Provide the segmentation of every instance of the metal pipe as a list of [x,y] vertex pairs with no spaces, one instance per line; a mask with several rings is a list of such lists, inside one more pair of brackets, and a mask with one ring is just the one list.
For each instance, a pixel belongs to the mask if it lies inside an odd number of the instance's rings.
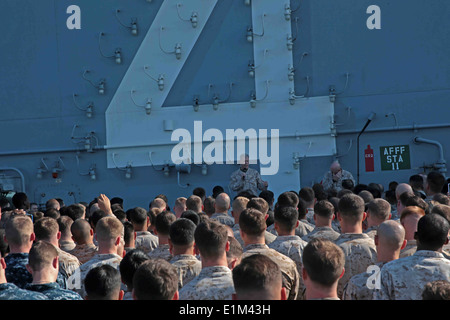
[[19,174],[21,179],[22,185],[22,192],[26,192],[25,183],[25,179],[23,174],[19,169],[12,167],[0,167],[0,171],[14,171]]
[[[52,153],[73,152],[79,152],[84,151],[84,149],[76,148],[55,148],[53,149],[47,149],[25,150],[17,150],[0,152],[0,156],[6,156],[25,155],[39,154]],[[94,149],[93,150],[101,151],[99,150],[105,150],[105,146],[96,146],[92,148]]]
[[[366,130],[366,134],[367,133],[388,132],[397,131],[420,130],[418,129],[431,129],[450,128],[450,123],[444,123],[442,124],[418,125],[414,124],[409,126],[389,127],[375,128]],[[357,134],[361,131],[357,130],[341,130],[343,131],[338,131],[337,133],[342,135],[349,134]]]
[[415,144],[416,143],[425,143],[429,144],[434,145],[438,148],[439,152],[439,158],[438,162],[435,163],[435,168],[437,168],[441,173],[445,173],[447,172],[446,165],[446,160],[445,160],[443,147],[441,143],[435,140],[426,139],[421,137],[416,136],[413,140]]

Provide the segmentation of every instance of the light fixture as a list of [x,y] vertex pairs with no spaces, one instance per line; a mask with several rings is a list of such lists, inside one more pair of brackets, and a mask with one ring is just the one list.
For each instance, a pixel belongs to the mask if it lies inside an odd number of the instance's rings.
[[336,91],[334,86],[330,86],[329,89],[329,99],[331,103],[334,103],[336,99]]
[[[235,84],[232,82],[230,82],[229,87],[229,93],[227,98],[223,100],[220,100],[218,95],[216,93],[213,97],[212,105],[214,110],[218,110],[220,102],[221,103],[227,102],[230,99],[232,91],[232,86]],[[210,88],[214,85],[212,85],[210,83],[209,88]],[[208,95],[209,97],[209,92]]]
[[92,153],[93,151],[92,143],[92,139],[91,136],[86,136],[88,137],[85,137],[84,143],[84,147],[87,152]]
[[201,169],[202,175],[206,176],[208,171],[208,168],[206,164],[203,164],[202,167],[202,171]]
[[126,170],[125,177],[127,179],[131,179],[132,177],[132,168],[131,164],[129,164],[126,166]]
[[265,33],[264,20],[264,16],[265,18],[266,14],[263,14],[262,17],[262,32],[259,34],[253,32],[253,28],[250,26],[247,27],[246,38],[249,43],[253,42],[253,36],[256,36],[263,37]]
[[136,103],[133,97],[134,90],[132,90],[131,89],[130,94],[131,99],[135,105],[139,107],[144,108],[147,115],[150,115],[152,110],[152,102],[151,98],[148,98],[145,104],[146,105],[140,105]]
[[249,26],[247,29],[246,38],[248,42],[252,43],[253,41],[253,31],[252,27]]
[[213,107],[214,110],[218,110],[219,106],[219,99],[217,95],[216,94],[213,98],[213,103],[212,101]]
[[285,19],[286,21],[290,21],[292,12],[289,4],[286,4],[285,7],[285,14],[284,12]]
[[[59,183],[60,179],[59,173],[62,172],[65,167],[65,166],[60,156],[58,159],[59,160],[55,162],[55,166],[52,169],[52,178],[53,178],[58,181]],[[63,168],[59,167],[61,166],[62,163]]]
[[79,169],[80,169],[79,166],[80,168],[79,157],[77,153],[76,157],[77,163],[77,168],[79,175],[85,176],[89,176],[91,180],[96,180],[96,171],[95,169],[96,167],[94,163],[89,169],[88,172],[84,173],[81,173]]
[[41,161],[44,166],[45,167],[40,166],[37,171],[36,178],[38,179],[42,179],[44,173],[48,172],[49,170],[49,169],[45,162],[44,163],[44,158],[41,158]]
[[293,168],[296,170],[298,170],[300,166],[300,157],[298,152],[294,152],[293,155]]
[[170,173],[169,166],[170,165],[165,165],[163,169],[164,174],[167,178],[168,177]]
[[138,18],[132,18],[131,21],[131,25],[127,25],[121,22],[121,21],[118,16],[118,14],[120,11],[118,8],[115,13],[116,18],[121,25],[126,28],[130,29],[131,34],[135,36],[139,35],[138,34],[137,19]]
[[92,118],[94,105],[93,102],[89,102],[87,106],[84,108],[79,106],[76,101],[75,98],[78,95],[74,93],[73,96],[73,100],[76,107],[80,110],[84,111],[86,115],[87,118]]
[[295,102],[296,99],[294,90],[291,88],[289,92],[289,101],[292,106],[293,104],[294,106]]
[[82,75],[82,78],[88,82],[94,87],[99,91],[97,92],[101,95],[104,95],[105,93],[105,87],[106,81],[105,79],[101,79],[99,83],[97,85],[93,83],[90,79],[86,78],[86,73],[87,73],[91,72],[89,70],[85,70]]
[[91,167],[89,171],[89,175],[91,179],[92,180],[96,180],[96,175],[95,166],[93,167]]
[[165,86],[165,78],[163,74],[159,74],[158,80],[146,71],[147,70],[150,68],[148,66],[144,66],[144,73],[154,81],[156,82],[160,91],[163,91]]
[[187,21],[191,22],[193,28],[196,28],[198,25],[198,13],[196,12],[192,12],[191,16],[189,19],[185,19],[181,17],[179,10],[179,8],[183,5],[180,3],[176,4],[177,12],[179,19],[183,21]]
[[269,89],[269,80],[267,80],[266,83],[266,91],[265,96],[261,99],[256,99],[256,93],[252,92],[251,95],[250,105],[252,108],[256,108],[256,103],[265,100],[267,98]]
[[101,42],[100,42],[103,35],[104,37],[105,33],[101,32],[100,32],[99,36],[99,40],[98,47],[101,55],[106,58],[114,58],[117,65],[122,63],[122,56],[121,49],[119,48],[116,49],[112,55],[105,55],[102,50],[101,47]]
[[199,98],[198,96],[194,96],[193,103],[193,107],[195,112],[198,112],[199,110]]
[[167,54],[175,54],[176,58],[176,59],[180,60],[181,58],[182,51],[182,47],[181,43],[176,43],[174,51],[170,51],[164,50],[161,44],[161,33],[163,29],[164,31],[164,27],[161,26],[160,30],[159,31],[159,46],[161,51]]
[[293,40],[292,35],[288,34],[287,37],[287,44],[286,42],[287,48],[290,51],[294,50],[293,49]]
[[250,61],[248,65],[248,73],[251,78],[254,78],[255,74],[255,67],[253,61]]
[[288,68],[288,77],[289,81],[294,81],[295,70],[293,66],[289,65]]

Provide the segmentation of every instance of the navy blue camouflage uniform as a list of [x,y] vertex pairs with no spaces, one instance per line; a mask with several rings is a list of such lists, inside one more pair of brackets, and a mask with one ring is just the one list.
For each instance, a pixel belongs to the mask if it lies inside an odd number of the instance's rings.
[[25,288],[30,291],[39,292],[43,294],[50,300],[83,300],[81,296],[77,293],[73,291],[61,288],[58,283],[54,282],[53,283],[39,284],[28,284]]
[[2,283],[4,284],[0,284],[0,300],[48,300],[47,296],[41,293],[22,289],[12,283]]

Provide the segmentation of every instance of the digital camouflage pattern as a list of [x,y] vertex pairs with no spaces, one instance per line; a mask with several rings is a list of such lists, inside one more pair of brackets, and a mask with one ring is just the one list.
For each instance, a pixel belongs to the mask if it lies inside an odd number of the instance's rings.
[[199,275],[202,269],[202,265],[200,260],[199,260],[193,255],[180,254],[175,256],[169,261],[172,265],[176,267],[179,278],[178,283],[178,288],[179,290],[193,279]]

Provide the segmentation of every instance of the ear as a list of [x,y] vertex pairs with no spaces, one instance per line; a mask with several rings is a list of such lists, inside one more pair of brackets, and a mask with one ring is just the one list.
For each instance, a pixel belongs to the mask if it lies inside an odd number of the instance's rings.
[[267,220],[269,216],[267,213],[265,216],[265,220]]
[[390,220],[392,218],[392,214],[390,212],[388,220]]
[[287,300],[286,288],[284,287],[282,287],[281,292],[281,300]]
[[305,268],[303,266],[302,269],[302,277],[304,280],[308,279],[308,276]]
[[118,301],[119,300],[123,300],[124,294],[124,290],[120,290],[119,293]]
[[228,241],[226,242],[225,251],[228,252],[230,248],[230,242]]
[[138,300],[136,297],[134,289],[132,291],[132,296],[133,300]]
[[6,269],[6,263],[4,259],[5,258],[1,258],[0,260],[0,264],[2,269]]
[[233,293],[232,296],[232,300],[238,300],[237,297],[236,293]]
[[345,272],[345,269],[344,266],[341,274],[339,278],[340,280],[342,278]]
[[121,241],[121,237],[119,236],[118,236],[115,241],[115,245],[118,246],[119,246]]
[[337,219],[340,223],[342,219],[341,216],[340,212],[338,210],[337,215]]
[[30,236],[30,242],[31,242],[35,241],[36,237],[34,231]]
[[59,257],[57,256],[53,259],[52,264],[52,265],[56,270],[59,266]]
[[[407,240],[405,239],[403,242],[403,243],[400,249],[401,249],[401,250],[405,248],[407,244]],[[447,241],[448,243],[448,238]]]
[[91,228],[89,232],[90,232],[90,236],[94,236],[94,230]]
[[61,237],[61,233],[59,230],[56,236],[59,241]]
[[170,239],[168,239],[169,249],[169,251],[172,255],[173,253],[172,254],[173,249],[173,245]]
[[199,255],[200,253],[196,244],[194,242],[194,253],[195,255]]
[[27,265],[25,266],[29,273],[32,274],[33,274],[33,271],[29,264],[25,264]]
[[296,228],[299,226],[300,222],[301,221],[297,220],[295,227]]
[[376,247],[378,244],[378,235],[375,235],[374,240]]
[[7,243],[8,243],[8,242],[5,234],[3,237],[4,242]]
[[178,290],[177,290],[174,295],[172,299],[173,300],[179,300],[179,294]]
[[363,212],[363,217],[362,221],[364,221],[367,217],[367,213],[365,212]]
[[336,218],[336,215],[334,214],[333,213],[331,221],[332,220],[333,222]]

